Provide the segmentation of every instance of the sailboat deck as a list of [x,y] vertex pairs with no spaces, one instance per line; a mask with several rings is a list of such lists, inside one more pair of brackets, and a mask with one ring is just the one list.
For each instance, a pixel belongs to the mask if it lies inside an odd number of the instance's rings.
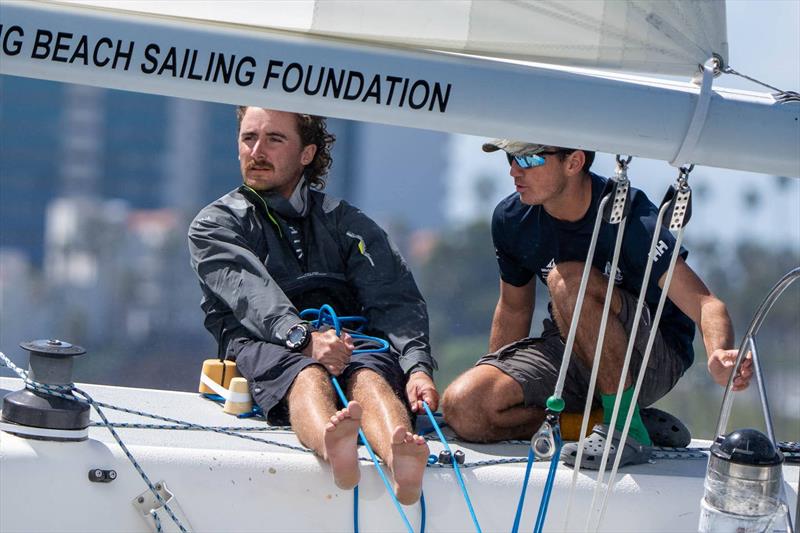
[[[107,409],[103,410],[112,423],[144,424],[148,427],[116,429],[153,482],[164,481],[195,531],[352,531],[353,493],[335,488],[328,467],[311,453],[281,446],[301,447],[293,432],[283,429],[264,431],[265,423],[258,419],[240,419],[224,413],[220,405],[190,393],[91,385],[79,386],[99,402],[211,427],[248,430],[245,434],[279,444],[252,441],[202,430],[172,430],[156,427],[167,423]],[[88,442],[62,443],[25,439],[0,432],[0,528],[4,531],[30,530],[75,531],[143,530],[145,519],[137,514],[130,502],[147,489],[105,427],[90,427]],[[676,458],[657,458],[649,464],[620,469],[600,531],[696,531],[707,459],[696,453]],[[483,531],[511,529],[524,474],[527,443],[478,444],[455,441],[449,446],[464,452],[466,465],[461,471]],[[434,465],[427,470],[424,483],[427,531],[468,531],[474,529],[452,468]],[[360,528],[366,531],[404,531],[404,526],[371,462],[363,461],[360,489]],[[559,464],[545,530],[563,530],[573,470]],[[583,529],[594,490],[596,473],[583,471],[578,475],[570,512],[570,529]],[[534,523],[549,463],[537,463],[533,466],[522,522],[525,530]],[[93,468],[115,469],[119,475],[113,483],[88,483],[87,472]],[[783,467],[791,504],[797,496],[798,466]],[[51,514],[27,503],[28,496],[34,488],[40,497],[56,502]],[[0,394],[21,388],[19,379],[0,378]],[[421,514],[419,505],[405,508],[410,521],[418,530]],[[437,456],[443,444],[430,439],[431,453]],[[166,531],[177,530],[164,513],[161,518]],[[692,448],[706,449],[709,441],[692,441]],[[85,509],[87,514],[75,513],[75,508]],[[369,458],[362,446],[361,456]]]

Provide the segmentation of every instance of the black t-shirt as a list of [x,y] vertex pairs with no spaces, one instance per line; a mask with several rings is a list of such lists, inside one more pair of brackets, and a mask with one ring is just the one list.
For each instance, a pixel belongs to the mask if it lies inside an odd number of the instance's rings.
[[[575,222],[560,221],[550,216],[541,205],[531,206],[522,203],[518,193],[511,194],[497,205],[492,218],[492,234],[502,281],[515,286],[522,286],[528,283],[535,273],[544,283],[551,269],[560,262],[573,261],[585,262],[597,211],[607,180],[592,173],[592,197],[590,206],[583,218]],[[647,258],[658,213],[658,209],[641,190],[631,188],[631,207],[625,230],[615,284],[638,297],[647,262]],[[666,342],[683,356],[687,368],[692,364],[694,357],[692,344],[695,328],[693,321],[667,298],[659,327]],[[668,268],[669,259],[675,244],[675,237],[662,226],[645,300],[654,315],[661,293],[657,282]],[[592,265],[607,276],[610,269],[617,232],[619,226],[603,223],[600,230]],[[689,252],[682,248],[681,256],[685,259]]]

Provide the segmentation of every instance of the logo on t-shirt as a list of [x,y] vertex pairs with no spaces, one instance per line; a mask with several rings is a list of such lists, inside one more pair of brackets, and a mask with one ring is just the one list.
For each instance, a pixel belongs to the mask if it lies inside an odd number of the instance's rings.
[[546,266],[541,269],[541,274],[544,279],[548,279],[547,278],[552,269],[556,266],[555,262],[553,257]]
[[[618,266],[615,275],[615,284],[621,284],[623,280],[623,275]],[[611,263],[607,261],[604,271],[604,276],[608,278],[610,275],[611,267]]]
[[655,250],[653,261],[654,263],[658,261],[662,254],[668,250],[668,246],[663,240],[659,240]]

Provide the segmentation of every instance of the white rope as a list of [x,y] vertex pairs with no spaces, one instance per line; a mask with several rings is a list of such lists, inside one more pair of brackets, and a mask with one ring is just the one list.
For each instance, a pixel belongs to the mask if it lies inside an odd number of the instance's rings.
[[[590,378],[589,386],[580,430],[576,457],[565,514],[564,531],[569,531],[572,505],[579,472],[582,460],[584,441],[591,414],[594,394],[608,318],[610,314],[610,308],[616,275],[627,218],[624,214],[628,197],[627,188],[620,207],[623,217],[618,223],[618,231],[614,247],[604,303]],[[627,165],[620,162],[617,168],[617,174],[615,178],[618,183],[624,181],[627,185]]]
[[[682,226],[677,234],[675,244],[666,275],[663,288],[655,315],[651,323],[651,329],[639,372],[630,403],[628,416],[626,417],[620,440],[620,446],[612,467],[597,523],[598,530],[604,518],[607,507],[608,501],[622,456],[621,449],[628,435],[633,411],[637,402],[653,346],[658,330],[657,329],[666,300],[668,291],[671,283],[675,265],[680,254],[680,248],[683,238],[684,231]],[[661,228],[657,225],[656,232]]]
[[679,167],[686,163],[691,163],[698,140],[705,124],[710,104],[712,92],[712,86],[715,70],[718,66],[718,61],[715,57],[707,61],[703,66],[702,73],[702,81],[700,91],[698,95],[693,115],[683,140],[678,150],[673,158],[670,162],[671,166]]
[[[642,313],[646,299],[646,294],[650,279],[655,251],[659,238],[661,222],[669,205],[668,203],[661,207],[658,216],[655,229],[648,254],[648,259],[642,279],[642,284],[637,302],[631,331],[622,368],[620,374],[619,383],[609,425],[608,438],[606,438],[589,512],[587,516],[586,531],[590,529],[591,519],[603,480],[612,442],[612,438],[618,415],[629,367]],[[616,453],[622,454],[621,447]],[[632,413],[629,409],[628,416]],[[620,447],[624,443],[620,442]]]
[[561,398],[574,343],[587,285],[600,227],[602,226],[604,208],[611,196],[607,194],[600,202],[587,255],[587,259],[583,271],[576,302],[563,355],[557,383],[553,395],[556,397]]

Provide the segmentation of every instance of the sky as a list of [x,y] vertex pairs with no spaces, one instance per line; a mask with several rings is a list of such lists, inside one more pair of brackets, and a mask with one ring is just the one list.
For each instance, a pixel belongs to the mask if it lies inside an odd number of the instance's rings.
[[[800,254],[800,180],[794,179],[780,183],[774,176],[706,167],[697,167],[689,179],[694,188],[692,225],[686,231],[715,238],[725,242],[732,242],[744,236],[783,246],[788,245]],[[727,22],[730,66],[738,71],[782,89],[800,91],[800,0],[728,0],[727,5]],[[453,155],[448,182],[453,184],[448,195],[447,218],[456,222],[474,219],[476,215],[489,218],[495,203],[514,190],[505,158],[497,154],[482,154],[480,147],[485,138],[455,134],[449,147]],[[668,186],[675,181],[678,172],[663,161],[635,159],[630,166],[629,177],[633,186],[644,190],[653,201],[659,203]],[[713,82],[718,86],[763,92],[761,87],[734,76],[723,75]],[[592,170],[606,176],[613,174],[615,165],[613,155],[599,154]],[[492,193],[482,199],[476,193],[476,181],[485,181]],[[756,203],[756,209],[747,210],[745,196]]]

